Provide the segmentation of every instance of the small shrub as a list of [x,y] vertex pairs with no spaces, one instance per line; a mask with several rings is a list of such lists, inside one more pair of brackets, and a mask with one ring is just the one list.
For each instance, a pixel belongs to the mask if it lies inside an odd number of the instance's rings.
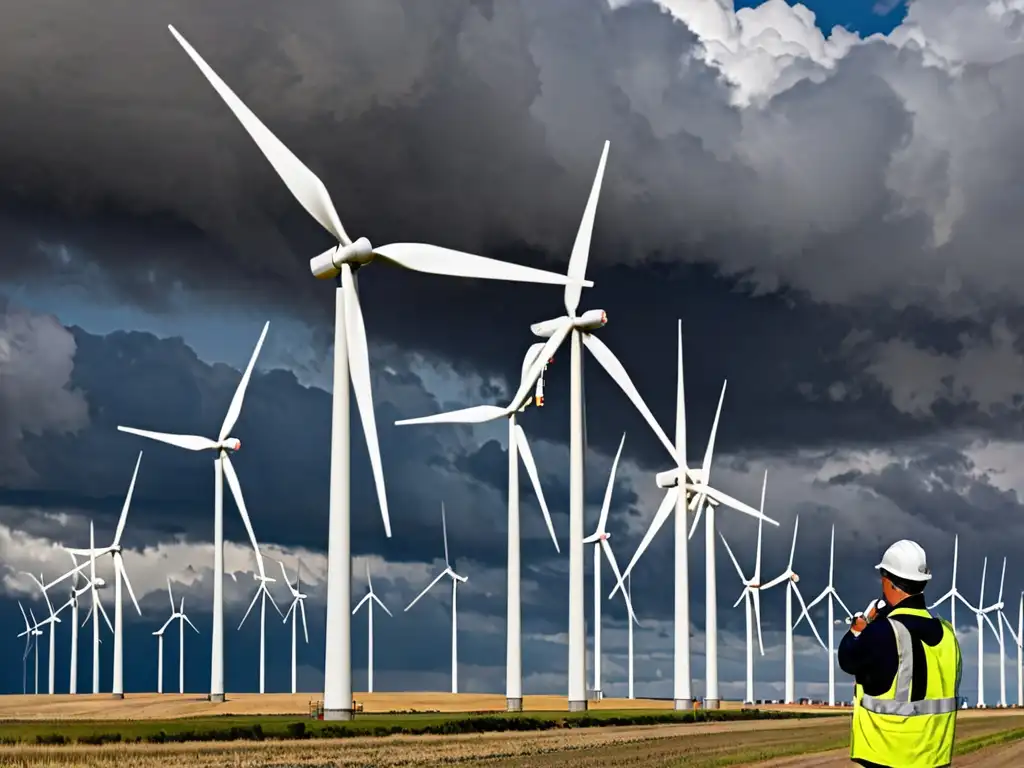
[[305,722],[296,722],[290,724],[286,727],[286,731],[288,738],[295,739],[299,739],[308,738],[306,726]]
[[50,734],[42,734],[36,736],[36,743],[43,745],[64,745],[68,743],[67,739],[63,734],[55,733]]

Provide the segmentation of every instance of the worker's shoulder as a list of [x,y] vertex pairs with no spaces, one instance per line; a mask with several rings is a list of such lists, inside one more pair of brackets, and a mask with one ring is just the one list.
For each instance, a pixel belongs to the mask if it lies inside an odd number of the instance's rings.
[[862,632],[861,637],[866,639],[870,642],[881,641],[886,642],[895,640],[895,633],[891,626],[889,617],[882,617],[868,624]]

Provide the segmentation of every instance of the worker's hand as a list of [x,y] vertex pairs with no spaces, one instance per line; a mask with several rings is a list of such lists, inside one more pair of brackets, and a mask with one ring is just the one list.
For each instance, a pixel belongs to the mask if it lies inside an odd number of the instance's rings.
[[851,631],[858,634],[866,629],[868,622],[863,615],[855,617],[851,625]]
[[877,603],[874,603],[869,609],[865,615],[866,621],[869,623],[874,620],[877,614]]

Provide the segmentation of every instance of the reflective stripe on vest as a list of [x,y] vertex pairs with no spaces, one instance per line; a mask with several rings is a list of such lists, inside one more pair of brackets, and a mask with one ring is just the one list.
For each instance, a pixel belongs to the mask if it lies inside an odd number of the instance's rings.
[[892,699],[875,697],[865,694],[861,697],[861,705],[867,710],[875,713],[907,717],[922,715],[938,715],[957,711],[957,698],[929,699],[918,701],[910,701],[913,678],[913,662],[912,639],[909,631],[902,622],[887,619],[895,634],[899,656],[899,664],[895,681],[895,694]]

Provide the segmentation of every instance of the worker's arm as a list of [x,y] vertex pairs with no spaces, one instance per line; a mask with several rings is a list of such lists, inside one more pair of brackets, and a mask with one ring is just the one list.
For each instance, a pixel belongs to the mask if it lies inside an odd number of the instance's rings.
[[838,650],[838,662],[841,669],[857,679],[870,695],[879,695],[889,689],[896,673],[898,665],[898,653],[895,636],[887,621],[877,620],[867,625],[857,636],[851,630],[843,637]]

